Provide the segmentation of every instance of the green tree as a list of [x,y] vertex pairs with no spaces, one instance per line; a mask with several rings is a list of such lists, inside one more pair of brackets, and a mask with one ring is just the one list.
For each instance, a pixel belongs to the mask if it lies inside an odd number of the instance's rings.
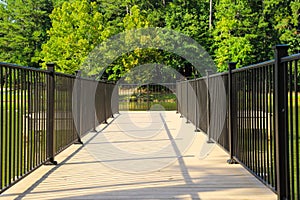
[[214,55],[219,71],[223,71],[227,70],[227,63],[231,61],[237,62],[238,67],[246,65],[252,63],[255,56],[254,53],[255,46],[253,44],[257,37],[256,32],[256,28],[255,13],[253,13],[247,1],[238,1],[234,3],[230,0],[220,0],[216,7],[216,14],[215,12],[216,22],[214,32],[214,41],[215,55]]
[[[123,76],[133,68],[136,66],[141,64],[145,62],[151,62],[150,59],[155,60],[154,57],[153,53],[155,53],[151,50],[143,49],[136,48],[133,52],[130,52],[125,54],[114,62],[113,65],[108,68],[107,73],[111,75],[107,78],[110,80],[117,80]],[[129,30],[134,29],[145,28],[149,27],[149,23],[146,16],[146,11],[141,11],[137,5],[133,5],[123,19],[123,24],[124,30]],[[131,39],[136,37],[129,34],[131,33],[127,33],[126,36],[126,42],[131,44],[132,40]],[[134,78],[132,77],[127,77],[130,78]]]
[[43,49],[41,53],[41,57],[44,61],[43,66],[48,62],[55,62],[57,65],[57,71],[68,73],[73,73],[80,68],[79,67],[85,59],[89,52],[95,48],[100,42],[105,29],[104,24],[104,19],[102,14],[98,12],[98,8],[95,2],[90,2],[87,0],[81,1],[77,0],[75,1],[63,3],[61,7],[55,8],[50,16],[52,21],[52,27],[48,32],[50,39],[43,45]]
[[184,1],[186,0],[179,0],[169,3],[166,9],[165,20],[166,28],[171,28],[169,29],[175,30],[184,34],[194,39],[200,43],[204,47],[208,48],[209,27],[208,16],[207,10],[209,10],[209,6],[208,1],[198,0]]
[[[84,61],[89,53],[103,41],[123,31],[148,27],[162,27],[175,30],[193,38],[212,55],[220,71],[227,70],[227,62],[232,61],[237,61],[239,67],[273,58],[272,46],[281,43],[287,43],[291,45],[290,53],[298,53],[300,49],[299,44],[300,40],[299,35],[299,11],[300,5],[299,0],[254,0],[250,1],[242,0],[225,0],[213,1],[214,18],[213,23],[213,28],[209,30],[209,1],[205,0],[110,0],[82,1],[76,0],[72,1],[54,0],[7,0],[0,4],[0,57],[1,61],[9,62],[37,67],[41,65],[45,67],[45,62],[57,62],[59,72],[74,73]],[[115,81],[137,65],[142,65],[146,63],[159,63],[173,67],[187,76],[193,76],[193,65],[179,56],[171,53],[155,49],[137,49],[122,56],[109,66],[104,75]],[[147,40],[153,40],[150,36]]]
[[300,11],[300,4],[299,0],[295,0],[293,1],[285,1],[284,9],[279,9],[279,10],[275,16],[276,23],[274,23],[274,29],[278,31],[279,35],[279,39],[281,43],[285,43],[290,45],[290,52],[293,53],[299,53],[300,49],[300,40],[299,36],[300,32],[300,17],[299,19]]
[[[208,14],[209,6],[209,1],[201,0],[193,0],[189,1],[181,0],[178,0],[171,2],[166,6],[165,17],[165,27],[177,31],[186,35],[192,38],[198,42],[206,51],[210,52],[210,48],[212,41],[210,36],[209,25],[209,12]],[[164,57],[168,59],[167,64],[173,67],[179,71],[187,77],[193,76],[193,67],[190,63],[176,55],[165,53]]]
[[8,0],[4,3],[0,4],[0,14],[1,18],[0,23],[0,57],[1,61],[19,64],[24,65],[28,65],[34,67],[38,67],[40,61],[38,58],[42,44],[48,39],[46,32],[51,26],[49,15],[53,9],[52,2],[47,0],[28,0],[24,1],[18,0]]

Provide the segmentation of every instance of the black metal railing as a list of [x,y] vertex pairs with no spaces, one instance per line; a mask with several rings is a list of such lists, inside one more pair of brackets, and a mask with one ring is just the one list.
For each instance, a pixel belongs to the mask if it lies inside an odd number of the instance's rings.
[[[74,142],[77,138],[77,133],[74,121],[73,122],[72,105],[72,93],[75,77],[67,75],[60,74],[56,74],[55,77],[54,102],[55,103],[51,105],[54,106],[54,122],[55,144],[55,154],[63,150],[70,144]],[[47,124],[46,123],[47,118],[43,118],[43,123]],[[37,123],[41,123],[38,120]]]
[[114,84],[100,82],[70,75],[63,74],[54,72],[54,64],[48,64],[48,70],[42,70],[14,65],[5,63],[0,63],[0,103],[1,107],[0,112],[0,192],[2,192],[42,164],[50,163],[55,164],[54,156],[75,142],[80,142],[82,136],[113,115],[118,112],[118,90],[114,90]]
[[[177,111],[187,118],[187,122],[194,123],[196,131],[200,130],[208,134],[210,140],[218,141],[225,150],[229,151],[228,132],[227,120],[228,116],[226,108],[226,100],[222,102],[223,104],[219,104],[218,100],[224,97],[227,98],[227,83],[228,75],[229,74],[225,73],[210,75],[208,71],[208,75],[205,77],[189,80],[177,82],[176,87],[176,95],[178,100],[178,104]],[[212,120],[210,115],[214,115]],[[221,93],[225,91],[224,95]]]
[[299,66],[300,54],[282,58],[281,62],[286,70],[286,76],[287,84],[286,88],[287,96],[286,103],[288,108],[287,111],[287,144],[287,160],[288,164],[287,169],[289,177],[288,178],[288,187],[287,194],[289,194],[290,199],[300,199],[300,131],[299,133],[300,127],[299,128],[300,122],[300,96],[299,92],[300,86],[300,70]]
[[[208,75],[199,79],[177,82],[176,87],[176,95],[179,101],[177,110],[191,122],[196,125],[196,130],[200,129],[208,134],[208,141],[212,140],[216,142],[229,152],[230,156],[229,163],[240,163],[259,179],[277,193],[279,199],[300,199],[300,155],[299,119],[300,117],[299,107],[300,103],[299,98],[300,79],[299,66],[300,54],[288,56],[288,47],[285,45],[277,45],[275,48],[275,59],[254,65],[245,67],[239,69],[235,69],[235,63],[229,63],[229,71],[221,74]],[[222,97],[217,94],[223,90],[218,89],[221,85],[217,78],[223,80],[226,93],[226,113],[225,122],[220,135],[215,135],[216,130],[210,130],[223,120],[215,117],[219,111],[216,99]],[[212,112],[217,109],[218,112]],[[220,116],[225,113],[219,113]]]
[[235,159],[244,165],[265,183],[270,185],[272,188],[276,188],[275,157],[275,148],[274,115],[274,68],[275,60],[265,63],[251,66],[232,71],[232,105],[233,123],[232,134],[234,138],[233,152],[232,153]]

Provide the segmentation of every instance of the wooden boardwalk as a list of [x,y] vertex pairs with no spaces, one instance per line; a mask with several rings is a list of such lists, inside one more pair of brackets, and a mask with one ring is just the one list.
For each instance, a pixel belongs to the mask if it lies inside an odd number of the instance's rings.
[[1,195],[0,199],[135,199],[267,199],[277,199],[277,196],[240,165],[230,165],[226,163],[229,155],[218,146],[206,144],[206,136],[202,133],[195,133],[193,124],[186,124],[184,119],[174,112],[161,113],[157,112],[124,112],[109,121],[109,125],[102,125],[96,128],[98,132],[92,132],[83,137],[84,145],[73,145],[56,157],[59,164],[55,166],[42,166]]

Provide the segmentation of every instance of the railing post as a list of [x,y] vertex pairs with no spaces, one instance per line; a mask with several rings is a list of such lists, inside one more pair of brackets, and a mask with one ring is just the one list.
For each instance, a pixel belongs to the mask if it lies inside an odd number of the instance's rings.
[[275,103],[275,133],[276,155],[276,171],[277,189],[278,199],[289,199],[289,185],[288,152],[288,122],[287,124],[288,116],[287,111],[288,107],[287,84],[287,69],[281,61],[282,57],[288,56],[288,51],[289,45],[277,45],[274,47],[275,51],[275,83],[274,87],[275,91],[274,97]]
[[120,104],[119,99],[119,94],[120,90],[119,89],[119,84],[118,86],[116,81],[115,83],[117,88],[115,91],[116,91],[116,96],[114,97],[116,101],[116,104],[115,105],[117,110],[116,114],[120,114],[119,111],[119,102]]
[[47,68],[49,72],[50,72],[48,76],[47,95],[47,132],[46,130],[47,138],[47,157],[49,160],[44,164],[52,164],[56,165],[58,163],[54,160],[55,152],[55,140],[54,123],[54,119],[55,91],[55,64],[53,63],[47,63]]
[[107,124],[108,124],[107,119],[107,113],[108,115],[107,110],[107,98],[106,100],[107,96],[107,83],[103,84],[104,86],[104,95],[103,93],[104,97],[103,100],[104,98],[104,112],[105,114],[104,113],[105,118],[104,123]]
[[81,140],[81,71],[79,70],[76,71],[77,86],[76,91],[77,89],[77,97],[76,95],[77,102],[76,107],[77,117],[76,121],[77,125],[77,142],[76,140],[75,144],[83,144],[83,142]]
[[198,86],[196,78],[196,75],[194,79],[195,89],[195,132],[200,132],[200,131],[197,126],[198,124],[197,125],[198,121]]
[[[92,121],[94,121],[93,125],[93,129],[92,132],[97,132],[97,116],[96,109],[94,115],[94,120]],[[112,117],[113,119],[113,114]]]
[[[97,119],[97,113],[95,105],[95,102],[93,107],[94,109],[93,108],[94,112],[94,116],[92,122],[93,120],[93,125],[92,123],[93,128],[92,128],[91,132],[97,132],[96,127],[97,129],[97,122],[96,117]],[[95,88],[95,94],[96,96],[96,91],[97,93],[96,89],[97,91],[98,81]]]
[[233,99],[233,94],[232,75],[232,70],[236,69],[236,62],[232,62],[228,63],[228,94],[229,92],[228,99],[229,103],[228,104],[228,124],[229,142],[229,147],[230,159],[226,161],[230,164],[235,164],[238,162],[233,158],[234,144],[234,137],[233,130],[238,127],[233,127],[233,121],[235,117],[235,111],[233,108],[234,104]]
[[187,93],[186,98],[187,101],[186,106],[187,111],[186,116],[186,122],[187,124],[190,123],[188,117],[189,119],[189,108],[188,110],[189,106],[188,103],[189,105],[189,94],[188,90],[189,92],[188,87],[189,82],[187,78],[186,83],[186,95]]
[[214,143],[211,139],[210,123],[210,95],[209,91],[210,83],[209,85],[210,80],[210,76],[211,72],[210,70],[206,70],[206,77],[207,93],[207,106],[206,104],[207,108],[207,134],[208,140],[207,138],[207,143]]
[[179,106],[178,95],[179,97],[178,92],[178,80],[176,80],[175,88],[176,92],[175,90],[176,98],[176,114],[180,113],[179,112]]
[[182,109],[183,105],[183,83],[181,80],[180,85],[180,92],[181,90],[180,94],[180,98],[181,106],[180,104],[181,108],[180,106],[181,113],[180,111],[180,118],[183,118],[184,117],[182,111],[183,113]]
[[150,90],[149,84],[151,83],[147,84],[147,109],[149,112],[150,108],[150,104],[149,97],[150,99],[149,88]]

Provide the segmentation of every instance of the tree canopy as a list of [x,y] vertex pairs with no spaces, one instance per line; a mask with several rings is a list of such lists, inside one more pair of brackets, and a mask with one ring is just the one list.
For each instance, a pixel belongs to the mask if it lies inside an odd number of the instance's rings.
[[[263,61],[272,58],[272,46],[281,43],[285,43],[291,46],[290,53],[299,53],[300,48],[299,43],[300,26],[299,13],[300,4],[299,0],[254,0],[250,1],[244,0],[223,0],[213,1],[212,28],[209,27],[209,0],[92,0],[74,0],[70,1],[58,0],[6,0],[0,3],[0,61],[13,63],[35,67],[45,67],[46,62],[56,62],[58,71],[72,74],[83,64],[91,51],[104,41],[112,36],[127,30],[150,27],[160,27],[174,30],[184,34],[194,39],[212,56],[219,71],[227,71],[227,62],[236,61],[239,67]],[[188,76],[193,76],[193,65],[186,60],[175,54],[157,49],[136,49],[121,56],[109,65],[105,73],[106,77],[110,80],[117,80],[130,70],[136,66],[151,63],[158,63],[172,67]]]

